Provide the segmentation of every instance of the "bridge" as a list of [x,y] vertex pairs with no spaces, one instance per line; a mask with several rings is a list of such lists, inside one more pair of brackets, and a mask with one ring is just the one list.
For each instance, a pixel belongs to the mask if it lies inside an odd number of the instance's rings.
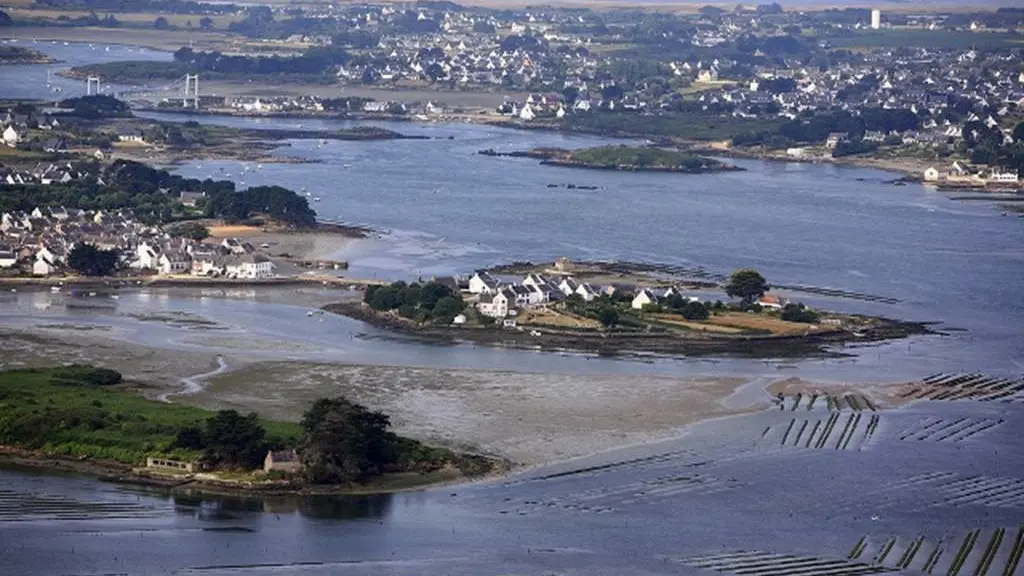
[[189,108],[198,109],[201,96],[199,89],[199,74],[187,74],[166,84],[158,86],[143,86],[118,92],[117,97],[130,103],[144,105],[156,105],[164,102],[181,101],[183,108]]

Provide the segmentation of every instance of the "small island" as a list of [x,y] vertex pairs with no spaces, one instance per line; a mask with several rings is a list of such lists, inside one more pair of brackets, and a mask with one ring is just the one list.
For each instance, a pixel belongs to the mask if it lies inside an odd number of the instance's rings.
[[[924,324],[874,317],[815,310],[774,293],[765,279],[756,270],[739,270],[720,282],[669,281],[664,274],[619,274],[615,263],[567,268],[556,263],[554,267],[528,265],[505,267],[501,278],[480,270],[465,284],[451,278],[422,284],[400,282],[367,288],[362,302],[348,301],[326,305],[323,310],[361,320],[377,327],[398,330],[441,342],[464,341],[503,347],[594,352],[604,355],[660,354],[681,356],[736,355],[767,358],[843,355],[831,347],[845,343],[883,341],[930,332]],[[725,300],[702,300],[695,293],[720,289]],[[521,283],[509,278],[514,270],[525,274]]]
[[51,64],[58,61],[41,52],[22,47],[10,46],[0,46],[0,65],[28,65]]
[[604,146],[572,150],[557,148],[537,148],[521,152],[500,153],[492,149],[482,150],[479,154],[489,156],[525,157],[539,159],[543,165],[604,170],[665,172],[696,174],[743,170],[742,168],[707,157],[684,152],[653,147],[620,146]]

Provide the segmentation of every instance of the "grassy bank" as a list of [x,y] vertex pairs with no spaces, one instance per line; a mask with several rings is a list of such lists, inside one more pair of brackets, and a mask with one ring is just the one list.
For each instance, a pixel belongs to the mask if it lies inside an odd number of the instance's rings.
[[[104,386],[91,383],[74,370],[52,368],[15,370],[0,372],[0,444],[16,446],[49,454],[108,460],[131,465],[138,465],[144,462],[147,455],[159,454],[187,460],[196,460],[202,455],[198,452],[172,447],[178,431],[187,427],[200,425],[213,414],[200,408],[151,401],[129,391],[126,384]],[[300,429],[296,423],[268,421],[261,421],[271,442],[292,443],[299,437]]]

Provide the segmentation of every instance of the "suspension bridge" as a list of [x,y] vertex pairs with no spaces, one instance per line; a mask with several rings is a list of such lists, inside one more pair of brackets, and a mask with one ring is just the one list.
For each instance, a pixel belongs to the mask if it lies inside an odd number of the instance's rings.
[[167,102],[180,102],[183,108],[198,109],[201,97],[198,74],[187,74],[166,84],[155,86],[146,85],[121,91],[116,96],[121,99],[137,105],[156,105]]

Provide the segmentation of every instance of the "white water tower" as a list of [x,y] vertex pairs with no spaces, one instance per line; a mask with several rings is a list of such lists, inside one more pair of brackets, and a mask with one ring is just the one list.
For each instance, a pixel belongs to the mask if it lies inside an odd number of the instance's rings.
[[873,9],[871,12],[871,28],[876,30],[881,28],[881,11],[878,9]]

